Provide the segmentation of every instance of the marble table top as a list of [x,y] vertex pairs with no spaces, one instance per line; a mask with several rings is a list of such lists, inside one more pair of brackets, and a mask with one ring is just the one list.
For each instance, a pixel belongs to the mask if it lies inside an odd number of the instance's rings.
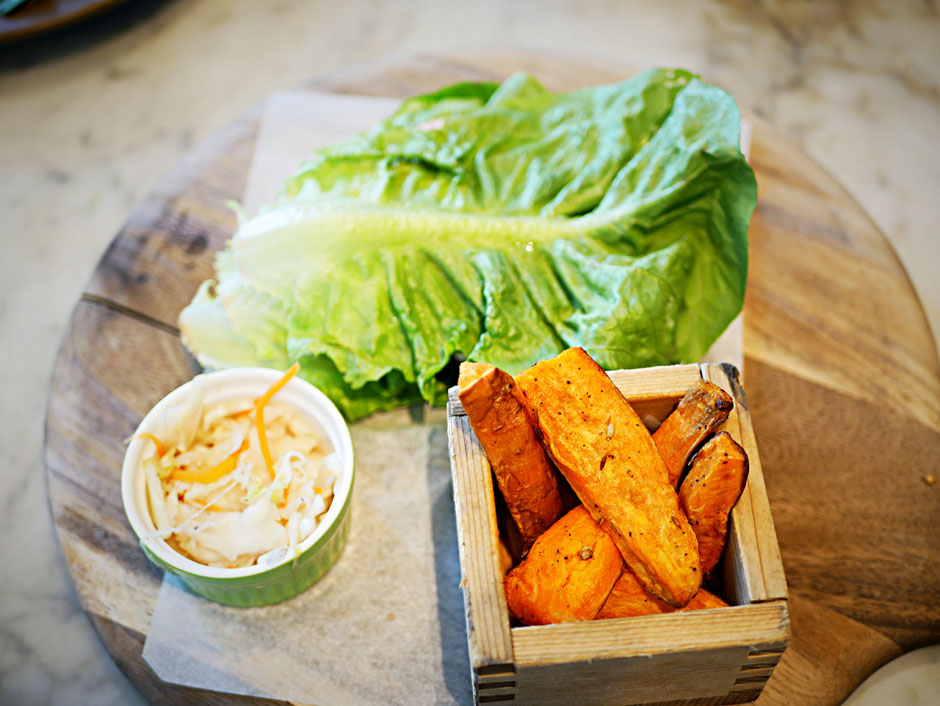
[[[586,53],[628,66],[677,65],[692,68],[732,93],[741,107],[770,121],[842,180],[888,237],[911,276],[935,333],[940,329],[940,240],[934,231],[940,218],[940,161],[940,14],[932,1],[874,4],[705,2],[639,0],[631,3],[479,0],[473,3],[377,0],[338,3],[178,0],[131,4],[67,32],[0,49],[0,381],[5,392],[0,408],[0,550],[6,567],[0,574],[0,703],[135,704],[142,699],[113,664],[79,608],[57,547],[47,505],[41,453],[45,402],[52,363],[72,307],[100,255],[134,205],[197,141],[271,94],[343,66],[388,54],[496,45]],[[906,698],[937,699],[937,649],[909,656],[926,677],[904,681]],[[865,686],[853,706],[872,703],[886,692]]]

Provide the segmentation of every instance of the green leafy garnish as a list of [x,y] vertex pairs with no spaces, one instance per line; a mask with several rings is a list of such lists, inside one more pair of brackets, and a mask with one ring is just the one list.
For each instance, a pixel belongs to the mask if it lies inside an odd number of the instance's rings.
[[581,346],[607,369],[697,361],[742,308],[747,270],[747,228],[756,200],[755,176],[738,149],[740,117],[732,98],[686,71],[658,69],[617,84],[556,95],[521,73],[500,84],[463,83],[405,101],[397,112],[367,132],[318,151],[285,185],[277,201],[244,221],[216,263],[217,281],[204,283],[179,319],[185,342],[206,366],[263,365],[282,369],[300,360],[301,374],[328,394],[350,419],[422,400],[443,404],[454,358],[487,361],[514,373],[569,346]]

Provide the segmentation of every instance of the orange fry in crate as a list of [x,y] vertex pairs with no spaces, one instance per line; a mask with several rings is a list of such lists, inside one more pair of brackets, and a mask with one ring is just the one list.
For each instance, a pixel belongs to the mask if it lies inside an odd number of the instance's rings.
[[733,407],[733,401],[730,395],[713,383],[704,380],[695,383],[686,393],[680,401],[677,407],[654,433],[653,438],[669,472],[669,479],[674,488],[678,487],[682,473],[693,451],[726,420]]
[[[618,579],[601,609],[595,619],[606,619],[675,612],[677,609],[646,591],[633,573],[627,570]],[[703,588],[699,590],[690,602],[678,611],[682,612],[728,606],[723,600]]]
[[702,577],[696,539],[679,506],[676,491],[670,483],[666,467],[646,427],[608,376],[582,348],[572,348],[519,374],[515,379],[549,455],[595,520],[611,535],[626,563],[650,592],[677,608],[686,605],[700,589]]
[[745,452],[728,433],[723,431],[718,433],[701,448],[692,459],[691,468],[679,491],[679,502],[697,536],[703,571],[708,575],[717,564],[726,544],[729,515],[744,489],[748,474],[748,460]]
[[469,421],[490,463],[498,485],[511,515],[520,531],[524,549],[528,549],[539,535],[551,526],[562,515],[562,502],[554,469],[538,439],[525,409],[514,392],[515,384],[512,377],[500,369],[487,363],[461,363],[459,377],[459,395]]
[[583,506],[578,506],[564,516],[537,539],[525,559],[505,577],[504,583],[509,610],[525,625],[537,625],[593,619],[603,604],[623,568],[622,559],[610,536],[599,527]]

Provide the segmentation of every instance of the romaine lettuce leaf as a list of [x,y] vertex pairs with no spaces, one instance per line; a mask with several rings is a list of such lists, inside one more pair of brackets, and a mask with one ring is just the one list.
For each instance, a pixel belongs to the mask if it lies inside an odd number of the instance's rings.
[[243,222],[216,264],[217,282],[204,284],[180,318],[184,340],[205,366],[216,367],[251,364],[285,367],[294,359],[302,362],[302,375],[323,389],[351,419],[419,400],[443,404],[455,359],[486,360],[514,373],[569,346],[581,345],[606,369],[697,361],[741,309],[747,272],[747,226],[756,201],[755,176],[738,149],[740,117],[731,97],[685,71],[657,69],[621,83],[556,95],[521,73],[500,84],[463,83],[405,101],[397,112],[369,131],[318,151],[285,185],[277,201]]

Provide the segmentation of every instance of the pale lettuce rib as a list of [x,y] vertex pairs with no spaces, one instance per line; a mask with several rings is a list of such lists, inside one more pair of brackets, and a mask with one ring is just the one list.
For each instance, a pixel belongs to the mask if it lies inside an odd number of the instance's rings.
[[524,248],[526,244],[581,236],[579,219],[503,216],[411,209],[400,206],[378,206],[345,201],[338,202],[288,202],[267,210],[243,224],[230,244],[234,260],[242,280],[282,301],[290,301],[299,277],[316,273],[327,273],[351,255],[379,250],[392,251],[415,245],[433,245],[434,249],[451,250],[483,245],[495,248],[515,246]]

